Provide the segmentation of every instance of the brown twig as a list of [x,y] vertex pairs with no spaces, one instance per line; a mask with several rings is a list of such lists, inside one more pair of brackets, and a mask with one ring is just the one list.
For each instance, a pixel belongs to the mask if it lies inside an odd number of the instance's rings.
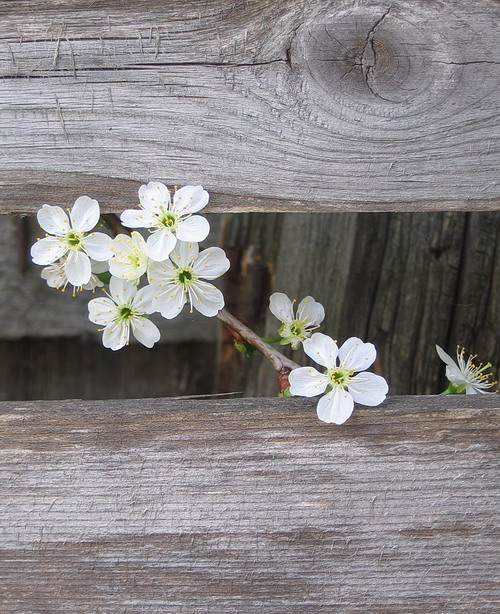
[[246,341],[265,356],[272,364],[274,369],[279,373],[285,369],[292,370],[300,366],[264,341],[253,331],[225,309],[223,309],[218,312],[217,316],[224,324],[237,333]]

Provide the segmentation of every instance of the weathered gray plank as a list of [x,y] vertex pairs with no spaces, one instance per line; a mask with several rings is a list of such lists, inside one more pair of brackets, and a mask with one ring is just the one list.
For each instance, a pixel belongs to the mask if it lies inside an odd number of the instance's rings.
[[350,612],[399,613],[498,612],[500,593],[498,585],[498,458],[499,396],[393,397],[379,408],[357,409],[349,422],[337,429],[317,422],[312,399],[212,401],[150,399],[142,401],[1,403],[0,485],[1,489],[0,588],[3,613],[121,612],[265,612],[282,613]]
[[388,1],[339,2],[334,0],[233,2],[203,2],[77,3],[67,0],[33,4],[22,1],[0,2],[1,115],[0,206],[3,212],[31,211],[42,202],[66,204],[85,191],[98,198],[109,211],[134,203],[138,183],[154,178],[173,183],[201,182],[212,194],[212,210],[371,210],[490,209],[499,207],[498,156],[499,6],[490,0]]

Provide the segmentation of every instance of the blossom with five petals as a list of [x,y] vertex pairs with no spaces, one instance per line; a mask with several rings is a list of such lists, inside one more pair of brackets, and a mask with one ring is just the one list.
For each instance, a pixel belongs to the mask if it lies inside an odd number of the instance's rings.
[[201,216],[192,215],[205,207],[209,199],[208,193],[200,186],[185,186],[175,192],[171,201],[170,192],[166,186],[159,182],[151,182],[140,187],[139,194],[141,210],[126,210],[121,215],[121,220],[124,225],[130,228],[148,228],[152,233],[148,238],[146,244],[146,253],[153,261],[160,262],[166,260],[176,244],[178,240],[186,242],[201,242],[207,237],[210,229],[208,221]]
[[333,339],[321,333],[315,333],[303,342],[303,347],[306,354],[327,369],[323,374],[312,367],[302,367],[292,370],[289,377],[291,395],[311,397],[327,392],[318,402],[317,413],[320,420],[329,423],[342,424],[349,418],[353,410],[354,402],[370,406],[376,406],[383,402],[389,390],[385,378],[364,370],[372,365],[376,357],[376,350],[372,343],[365,343],[356,337],[348,338],[339,349]]
[[148,319],[148,315],[154,312],[151,302],[152,294],[150,285],[138,290],[136,285],[128,281],[115,277],[111,277],[109,287],[110,291],[109,298],[101,297],[91,300],[88,305],[89,313],[89,318],[93,323],[104,326],[102,342],[104,346],[116,351],[129,344],[130,331],[138,341],[150,349],[160,338],[160,333],[156,325]]
[[488,390],[498,383],[492,380],[494,374],[484,372],[491,367],[491,363],[475,365],[473,361],[477,356],[472,354],[465,362],[465,350],[457,345],[457,363],[440,347],[436,344],[436,350],[440,358],[446,365],[446,376],[454,389],[445,391],[446,392],[473,394],[481,393],[486,394],[494,392]]
[[60,206],[45,205],[38,211],[37,218],[40,226],[50,235],[38,241],[32,246],[31,251],[33,262],[40,265],[50,265],[65,257],[64,262],[64,273],[68,281],[76,287],[81,287],[88,283],[92,274],[90,258],[97,261],[107,261],[112,255],[109,249],[111,238],[103,233],[97,232],[89,233],[99,222],[100,212],[98,202],[86,196],[81,196],[75,202],[68,216]]
[[216,287],[204,280],[213,280],[219,277],[229,269],[230,264],[223,249],[216,247],[211,247],[199,252],[198,244],[179,241],[167,260],[160,263],[152,262],[148,269],[148,278],[151,285],[155,290],[153,304],[163,317],[171,319],[177,316],[187,302],[201,313],[206,316],[213,317],[224,307],[224,299],[222,293]]
[[112,275],[124,279],[138,283],[141,276],[146,272],[149,260],[146,251],[146,242],[140,233],[133,231],[130,236],[123,234],[118,234],[112,241],[110,248],[114,256],[109,260],[109,270]]
[[282,338],[280,342],[283,345],[290,344],[293,350],[297,349],[306,338],[310,337],[313,330],[319,327],[325,316],[324,309],[322,305],[314,300],[311,296],[307,296],[299,303],[296,317],[294,314],[293,303],[289,297],[283,293],[276,292],[271,295],[270,299],[269,308],[271,312],[276,318],[282,322],[278,332]]

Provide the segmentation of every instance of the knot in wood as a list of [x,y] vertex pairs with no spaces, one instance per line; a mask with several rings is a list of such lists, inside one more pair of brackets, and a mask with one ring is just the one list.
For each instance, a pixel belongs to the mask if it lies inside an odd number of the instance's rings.
[[450,59],[456,54],[454,36],[442,15],[435,15],[419,3],[414,6],[404,3],[395,7],[379,5],[348,6],[324,17],[324,22],[318,14],[297,33],[296,51],[291,57],[312,95],[316,95],[316,105],[338,117],[344,117],[349,112],[394,119],[400,117],[415,117],[434,109],[456,91],[463,67]]

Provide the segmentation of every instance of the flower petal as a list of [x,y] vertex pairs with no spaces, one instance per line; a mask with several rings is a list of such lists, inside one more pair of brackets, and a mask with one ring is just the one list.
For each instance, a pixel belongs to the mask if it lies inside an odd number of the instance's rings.
[[170,193],[166,185],[160,182],[150,182],[146,185],[142,185],[139,191],[139,196],[141,204],[145,210],[156,215],[161,215],[162,209],[168,211],[170,203]]
[[87,283],[88,283],[92,274],[90,259],[83,251],[70,251],[64,265],[66,277],[71,284],[77,287],[82,286]]
[[199,252],[199,248],[197,243],[190,242],[178,241],[175,247],[170,254],[170,259],[178,268],[190,267],[192,266],[197,257]]
[[64,267],[62,263],[56,263],[48,266],[42,269],[41,274],[42,279],[46,280],[48,286],[54,288],[59,289],[67,284],[67,279],[64,271]]
[[[174,284],[161,288],[159,293],[154,297],[153,302],[154,308],[161,313],[162,316],[167,319],[173,319],[181,312],[182,308],[186,302],[186,296],[183,287]],[[158,286],[153,286],[154,288],[158,290]]]
[[327,376],[318,372],[314,367],[301,367],[293,370],[289,373],[290,392],[294,395],[309,397],[317,396],[318,394],[322,394],[326,389],[329,381]]
[[158,292],[158,288],[148,285],[138,290],[136,294],[131,303],[132,307],[140,313],[150,314],[156,311],[154,304],[154,299]]
[[92,259],[100,262],[109,260],[112,256],[111,246],[112,240],[110,236],[100,232],[94,232],[83,238],[81,242],[83,249]]
[[156,262],[160,262],[167,259],[175,246],[177,242],[177,237],[167,229],[161,229],[152,233],[147,240],[146,245],[146,252],[149,257]]
[[210,227],[208,220],[202,216],[194,215],[178,222],[176,230],[176,234],[178,239],[185,242],[201,242],[209,235]]
[[130,332],[128,323],[120,322],[121,323],[112,324],[105,327],[102,340],[104,347],[108,348],[114,351],[118,350],[125,346],[129,341],[129,336]]
[[386,380],[381,376],[368,372],[362,372],[350,379],[348,383],[348,389],[355,402],[369,406],[377,406],[385,400],[388,390],[388,386]]
[[446,377],[451,383],[459,385],[468,383],[465,375],[456,364],[446,365]]
[[132,328],[132,331],[135,338],[146,347],[151,348],[160,338],[160,332],[156,325],[147,318],[135,318]]
[[152,228],[157,226],[158,222],[158,217],[154,214],[145,210],[140,210],[130,209],[125,211],[121,214],[120,219],[123,225],[130,228]]
[[131,281],[137,279],[141,277],[144,271],[138,270],[130,264],[117,261],[114,257],[109,262],[109,270],[112,276],[118,277],[124,279]]
[[342,424],[351,416],[354,406],[353,397],[346,391],[340,387],[336,387],[331,391],[320,399],[317,406],[317,414],[319,419],[327,423],[333,423],[338,425]]
[[350,370],[356,371],[363,371],[371,366],[375,360],[376,356],[376,350],[374,345],[370,343],[365,343],[360,339],[356,337],[351,337],[345,341],[338,351],[339,359],[342,366]]
[[112,276],[109,283],[110,294],[117,305],[130,305],[132,302],[137,292],[137,288],[136,285],[125,279]]
[[117,315],[117,308],[113,301],[106,297],[100,297],[91,300],[88,304],[89,320],[94,323],[100,325],[107,325],[112,323]]
[[338,349],[337,345],[333,339],[322,333],[315,333],[309,338],[304,340],[303,344],[303,348],[306,354],[316,362],[321,365],[329,369],[335,367],[338,353]]
[[299,304],[297,311],[297,318],[301,320],[305,327],[312,326],[317,326],[324,320],[325,314],[323,306],[318,302],[317,302],[310,296],[306,296]]
[[38,211],[37,216],[38,222],[43,230],[52,235],[65,235],[70,229],[69,218],[63,209],[58,206],[51,206],[46,204]]
[[88,232],[94,229],[99,220],[100,214],[99,202],[87,196],[80,196],[75,202],[70,213],[72,228],[80,232]]
[[209,200],[209,196],[208,192],[204,190],[202,186],[185,186],[174,192],[172,210],[179,214],[194,213],[204,208],[207,204]]
[[221,291],[211,284],[203,281],[196,281],[189,288],[189,292],[192,302],[192,304],[199,312],[208,317],[214,317],[224,306],[224,298]]
[[167,259],[161,262],[150,261],[147,270],[149,283],[154,283],[160,287],[165,284],[172,283],[176,276],[176,270],[171,261]]
[[446,370],[446,376],[448,380],[452,383],[460,385],[461,384],[466,384],[467,382],[465,375],[460,368],[456,363],[440,346],[436,345],[436,350],[441,360],[447,365]]
[[284,323],[289,323],[294,320],[293,303],[287,295],[279,292],[275,292],[270,296],[269,308],[272,314],[280,321]]
[[34,263],[40,265],[47,265],[55,262],[64,256],[68,249],[59,239],[58,237],[50,236],[37,241],[31,248],[31,255]]
[[223,249],[216,247],[211,247],[202,251],[193,264],[193,271],[195,275],[204,279],[211,280],[218,278],[228,270],[230,266],[230,263]]

